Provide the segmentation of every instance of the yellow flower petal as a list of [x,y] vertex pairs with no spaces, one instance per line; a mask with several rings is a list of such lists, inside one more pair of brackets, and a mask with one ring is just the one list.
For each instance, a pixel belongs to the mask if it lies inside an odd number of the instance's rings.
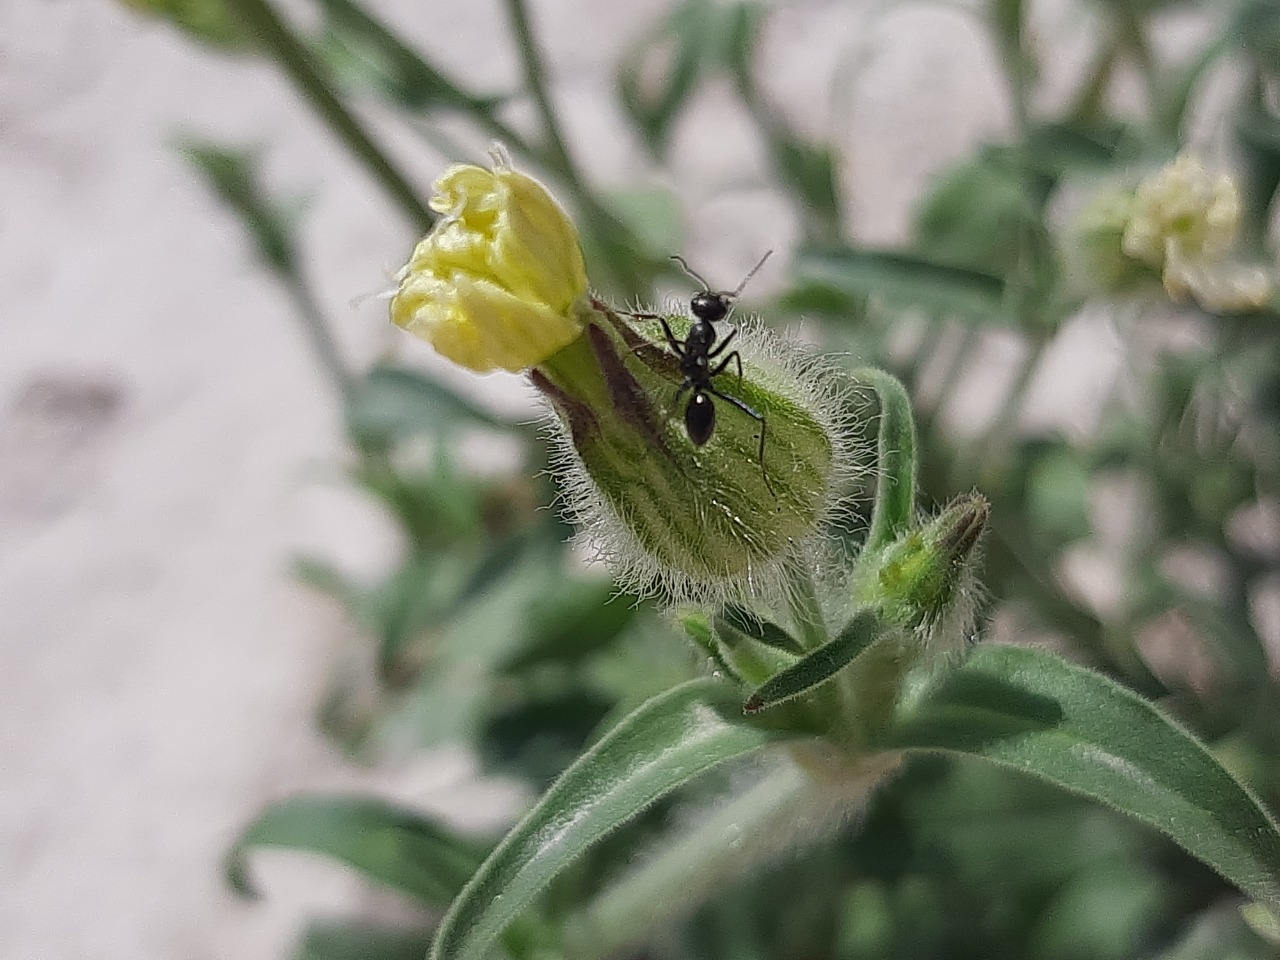
[[491,171],[466,164],[449,168],[436,183],[430,206],[443,216],[431,233],[418,243],[401,275],[400,287],[390,306],[393,322],[431,343],[440,353],[456,363],[478,372],[500,369],[516,372],[532,367],[578,337],[583,330],[576,306],[587,291],[587,277],[575,227],[540,183],[502,165]]

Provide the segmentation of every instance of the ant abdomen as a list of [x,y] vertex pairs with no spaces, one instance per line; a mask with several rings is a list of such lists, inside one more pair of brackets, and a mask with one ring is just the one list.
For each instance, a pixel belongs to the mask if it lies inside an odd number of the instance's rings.
[[692,443],[700,447],[705,445],[713,436],[716,422],[716,412],[714,403],[711,397],[701,392],[695,392],[687,405],[684,418],[686,430]]

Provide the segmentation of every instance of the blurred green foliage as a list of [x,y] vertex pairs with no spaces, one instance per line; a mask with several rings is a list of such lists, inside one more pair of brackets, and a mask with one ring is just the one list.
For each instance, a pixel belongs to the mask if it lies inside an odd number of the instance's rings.
[[[1189,115],[1211,69],[1230,63],[1243,80],[1222,126],[1232,133],[1252,253],[1274,267],[1273,224],[1280,173],[1280,10],[1273,1],[1093,0],[1092,65],[1063,107],[1042,108],[1036,85],[1052,39],[1035,36],[1025,1],[979,4],[1014,100],[1014,132],[940,173],[916,207],[913,242],[901,249],[871,249],[852,240],[837,146],[801,136],[763,90],[755,56],[773,15],[768,4],[682,0],[631,48],[618,67],[617,100],[655,164],[665,164],[684,109],[706,84],[728,81],[760,133],[777,182],[803,225],[784,288],[761,310],[771,323],[817,322],[826,346],[893,371],[916,397],[924,491],[935,502],[976,486],[992,501],[984,580],[1001,637],[1049,644],[1159,704],[1197,734],[1273,810],[1280,802],[1280,690],[1259,611],[1280,578],[1280,307],[1229,316],[1176,307],[1198,332],[1190,348],[1161,335],[1175,309],[1149,288],[1109,301],[1072,273],[1068,229],[1053,210],[1059,196],[1105,186],[1166,161],[1182,146]],[[298,559],[297,575],[341,605],[371,653],[372,674],[337,676],[320,718],[325,731],[364,764],[445,743],[470,747],[486,771],[517,777],[537,792],[633,707],[704,669],[662,617],[573,561],[545,479],[548,447],[528,425],[500,416],[402,364],[354,371],[336,354],[322,310],[310,299],[294,213],[259,186],[251,154],[193,143],[186,148],[289,291],[342,400],[352,449],[351,481],[385,509],[405,535],[399,563],[378,582],[357,582],[319,556]],[[1232,887],[1152,831],[1111,811],[1013,773],[967,761],[922,758],[878,794],[865,817],[830,841],[750,871],[682,916],[665,919],[631,956],[668,960],[806,960],[862,958],[1024,960],[1247,960],[1274,956],[1277,948],[1247,923]],[[650,297],[679,241],[680,214],[669,193],[648,183],[627,194],[603,195],[579,172],[544,93],[544,69],[522,0],[506,0],[526,87],[503,96],[473,94],[354,0],[318,0],[319,26],[296,32],[261,0],[227,0],[193,21],[186,5],[156,7],[201,40],[235,38],[236,49],[277,61],[392,198],[402,200],[404,180],[348,106],[373,101],[438,146],[440,118],[460,114],[550,181],[581,222],[593,280],[616,298]],[[246,852],[267,845],[331,856],[420,904],[420,922],[408,928],[320,921],[300,941],[298,958],[379,960],[424,955],[440,913],[493,842],[372,799],[299,796],[265,812],[244,834],[227,864],[234,884],[248,892]],[[557,931],[633,854],[725,788],[730,772],[690,784],[623,827],[561,877],[502,942],[512,958],[561,957]],[[1085,305],[1108,316],[1123,363],[1118,383],[1097,403],[1098,423],[1030,432],[1020,426],[1030,389],[1050,352],[1072,333]],[[998,334],[1020,347],[996,416],[958,432],[946,413]],[[515,440],[524,460],[506,476],[477,478],[454,458],[455,439],[478,430]],[[1199,49],[1174,60],[1153,39],[1172,7],[1200,14]],[[1103,604],[1071,580],[1071,558],[1105,555],[1116,590]],[[1146,90],[1142,116],[1115,110],[1111,84],[1119,71],[1136,71]],[[535,133],[522,135],[503,123],[501,107],[526,96],[539,108]],[[1191,556],[1212,577],[1188,577],[1177,558]],[[423,225],[422,206],[402,203],[408,222]],[[761,635],[767,626],[740,619],[732,627]],[[1124,490],[1124,523],[1107,499]]]

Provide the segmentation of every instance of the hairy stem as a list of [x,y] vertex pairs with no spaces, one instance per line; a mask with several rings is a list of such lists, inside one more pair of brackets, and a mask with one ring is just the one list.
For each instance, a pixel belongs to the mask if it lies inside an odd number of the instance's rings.
[[799,634],[798,638],[806,651],[813,651],[825,645],[830,639],[820,602],[817,595],[817,589],[810,570],[805,567],[797,567],[789,574],[788,595],[792,616]]
[[778,833],[797,820],[797,810],[813,789],[807,776],[793,765],[777,770],[685,831],[678,832],[653,855],[590,903],[579,915],[570,919],[565,930],[567,954],[579,960],[601,960],[640,940],[660,924],[705,900],[719,885],[733,880],[762,856],[778,850]]

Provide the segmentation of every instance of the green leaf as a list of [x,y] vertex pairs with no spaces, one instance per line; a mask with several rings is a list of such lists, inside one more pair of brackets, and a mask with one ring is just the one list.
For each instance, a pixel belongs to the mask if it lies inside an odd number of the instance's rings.
[[1031,213],[1024,173],[1015,159],[1000,151],[987,149],[971,160],[953,167],[937,178],[915,213],[915,231],[919,253],[934,262],[1004,277],[1012,273],[1019,260],[1023,227]]
[[750,695],[743,708],[746,713],[753,714],[801,696],[829,680],[838,672],[849,665],[883,635],[875,614],[864,611],[855,616],[834,639],[774,676]]
[[[641,40],[624,59],[619,70],[618,93],[623,108],[634,122],[652,154],[657,158],[665,152],[676,120],[695,89],[707,62],[707,49],[714,36],[716,16],[714,5],[704,0],[692,0],[675,8],[667,20],[655,32]],[[650,70],[657,58],[662,62],[662,70]]]
[[905,254],[839,247],[801,251],[794,261],[794,273],[801,286],[824,286],[847,296],[870,296],[895,307],[916,307],[944,316],[967,317],[990,323],[1002,323],[1008,319],[1003,305],[1004,285],[1000,278],[985,273],[938,264]]
[[490,412],[427,376],[414,370],[390,366],[379,366],[371,370],[364,379],[354,384],[347,411],[350,430],[357,436],[371,440],[390,441],[404,437],[436,432],[448,425],[482,426],[503,429],[514,429],[515,423]]
[[666,261],[672,251],[685,248],[684,214],[678,197],[671,189],[661,186],[635,186],[609,190],[603,197],[604,204],[625,226],[641,251],[656,260]]
[[1248,55],[1254,58],[1259,66],[1271,71],[1280,71],[1280,12],[1272,0],[1249,0],[1239,8],[1232,31],[1235,39]]
[[715,765],[750,754],[782,735],[743,722],[729,686],[715,680],[695,680],[675,688],[645,703],[605,736],[568,769],[492,853],[453,904],[440,927],[431,955],[436,960],[483,960],[502,932],[558,874],[567,868],[591,846],[662,797]]
[[690,638],[707,657],[713,670],[719,671],[723,675],[741,683],[743,679],[741,675],[725,656],[713,631],[710,619],[706,613],[700,610],[689,610],[679,614],[678,621]]
[[398,752],[414,748],[470,742],[475,736],[492,701],[494,684],[501,680],[502,665],[509,662],[524,640],[522,625],[531,602],[550,591],[552,582],[563,578],[563,570],[542,551],[526,550],[511,570],[482,595],[454,610],[431,640],[430,669],[420,671],[412,686],[378,719],[370,741],[377,749]]
[[1090,122],[1060,123],[1046,122],[1033,125],[1028,132],[1024,151],[1025,159],[1032,170],[1053,181],[1068,173],[1097,174],[1113,163],[1124,132],[1117,122],[1095,120]]
[[319,0],[325,16],[324,29],[315,51],[331,70],[351,86],[365,87],[374,91],[387,101],[407,110],[424,111],[436,108],[452,108],[470,112],[489,113],[500,103],[496,98],[480,98],[462,90],[361,6],[348,0]]
[[287,207],[272,200],[263,189],[258,178],[257,157],[247,151],[234,151],[193,139],[184,139],[179,145],[181,150],[204,176],[219,198],[239,215],[264,261],[278,272],[290,277],[299,276],[299,258],[293,239],[292,223],[296,218]]
[[1091,470],[1082,457],[1068,448],[1052,448],[1028,464],[1025,476],[1028,525],[1045,541],[1052,544],[1064,544],[1086,537],[1092,530],[1089,509]]
[[365,627],[375,627],[368,590],[326,560],[313,557],[299,557],[294,560],[293,573],[300,581],[333,599],[344,607],[353,620]]
[[1150,939],[1169,909],[1171,885],[1152,864],[1098,859],[1078,872],[1056,891],[1031,935],[1034,946],[1030,953],[1035,956],[1051,958],[1088,957],[1092,960],[1128,960]]
[[877,451],[877,482],[872,517],[864,549],[872,551],[889,544],[908,530],[915,520],[918,482],[917,433],[910,398],[901,382],[891,375],[876,368],[867,367],[856,370],[852,375],[855,381],[869,385],[876,394],[879,409]]
[[1268,87],[1261,73],[1254,73],[1241,96],[1236,115],[1236,137],[1242,165],[1246,220],[1253,242],[1260,247],[1264,244],[1270,222],[1270,215],[1280,183],[1280,118],[1269,105]]
[[577,662],[611,643],[630,626],[638,611],[638,598],[619,593],[611,581],[575,580],[568,581],[534,601],[527,612],[524,643],[503,668],[508,672],[522,671],[536,664],[550,662],[565,664]]
[[266,847],[286,848],[320,854],[343,862],[371,878],[435,907],[449,903],[482,859],[481,848],[425,816],[376,799],[338,796],[297,796],[270,808],[247,828],[229,852],[225,864],[227,880],[236,891],[251,898],[259,896],[248,878],[246,857],[250,850]]
[[421,960],[429,948],[431,936],[428,931],[374,925],[365,923],[346,923],[325,921],[309,925],[295,955],[295,960]]
[[751,639],[781,651],[798,655],[804,652],[800,642],[779,626],[758,616],[737,604],[728,604],[717,621],[717,629],[727,626]]
[[830,147],[805,143],[778,122],[771,122],[765,125],[765,133],[776,174],[783,183],[789,185],[801,201],[805,212],[830,230],[822,236],[834,235],[840,216],[840,204],[837,185],[837,157]]
[[1041,651],[1001,646],[978,646],[962,665],[931,680],[909,701],[882,746],[972,755],[1033,774],[1074,792],[1099,800],[1157,829],[1253,897],[1272,906],[1280,904],[1280,831],[1255,798],[1190,734],[1136,694],[1102,676]]

